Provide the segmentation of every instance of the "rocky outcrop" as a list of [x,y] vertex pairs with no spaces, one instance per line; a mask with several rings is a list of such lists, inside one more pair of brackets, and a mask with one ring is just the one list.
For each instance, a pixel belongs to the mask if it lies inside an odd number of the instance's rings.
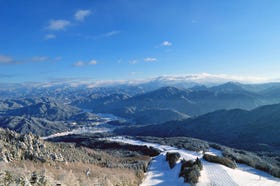
[[177,152],[172,153],[174,152],[167,152],[166,155],[166,162],[167,160],[171,169],[175,166],[176,162],[179,160],[180,156],[181,155]]
[[230,159],[225,157],[221,157],[209,154],[205,154],[203,155],[203,159],[205,159],[207,161],[215,163],[218,163],[233,169],[237,168],[236,167],[236,163]]
[[181,162],[181,169],[179,175],[179,177],[183,177],[184,178],[184,182],[190,183],[192,185],[198,183],[199,178],[201,174],[200,173],[200,172],[203,168],[203,166],[200,159],[197,158],[195,161],[191,160],[190,160],[187,161],[183,159]]

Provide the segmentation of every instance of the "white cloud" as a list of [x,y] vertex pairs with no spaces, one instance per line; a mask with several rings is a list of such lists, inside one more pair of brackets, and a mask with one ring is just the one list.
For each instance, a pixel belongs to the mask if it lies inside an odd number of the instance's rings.
[[57,38],[56,37],[56,35],[52,34],[46,34],[45,37],[46,40],[53,39]]
[[152,57],[148,57],[143,60],[146,62],[156,62],[157,60],[157,58]]
[[120,34],[120,31],[116,30],[113,30],[113,31],[102,33],[98,35],[87,35],[83,36],[82,34],[82,38],[83,37],[86,39],[94,39],[94,40],[98,39],[107,38]]
[[128,63],[133,65],[138,63],[138,61],[136,60],[135,60],[128,61],[130,62]]
[[[103,80],[97,81],[90,78],[81,78],[83,79],[75,78],[52,78],[52,82],[36,83],[31,83],[33,84],[28,83],[29,86],[39,87],[40,86],[52,86],[67,83],[71,86],[76,86],[85,85],[89,88],[98,87],[102,87],[116,85],[137,85],[145,83],[148,83],[156,81],[161,81],[161,82],[171,86],[175,84],[182,83],[190,83],[189,86],[193,86],[193,83],[197,83],[206,85],[211,86],[231,81],[237,81],[243,83],[260,83],[273,82],[273,79],[267,77],[253,76],[241,76],[237,75],[219,74],[200,73],[196,74],[171,75],[150,78],[144,79],[122,80]],[[130,72],[131,76],[142,74],[142,72]],[[85,64],[83,61],[81,64]]]
[[116,35],[120,33],[120,31],[110,31],[112,32],[108,32],[101,35],[105,37],[110,37]]
[[39,56],[39,55],[37,56],[29,57],[17,60],[16,60],[9,56],[4,55],[0,55],[0,64],[23,64],[30,63],[34,62],[32,63],[49,62],[53,62],[61,60],[61,57],[57,57],[53,58],[46,56]]
[[97,61],[95,60],[91,60],[87,62],[83,61],[78,61],[73,64],[73,66],[77,67],[81,67],[89,65],[96,65],[97,63]]
[[43,62],[48,60],[50,58],[46,56],[34,56],[31,60],[34,62]]
[[168,41],[163,41],[161,44],[161,46],[167,47],[168,46],[172,46],[172,43]]
[[96,65],[97,63],[97,61],[95,60],[91,60],[91,62],[90,60],[88,64],[91,65]]
[[220,74],[198,73],[200,74],[195,74],[177,75],[163,76],[155,78],[155,79],[165,81],[170,81],[189,82],[194,82],[203,84],[207,84],[216,83],[216,84],[223,83],[231,81],[234,81],[244,83],[257,83],[266,82],[270,80],[267,78],[255,76],[240,76],[236,75]]
[[88,16],[92,13],[91,12],[90,10],[78,10],[75,14],[74,16],[77,21],[82,21]]
[[61,19],[59,20],[50,20],[49,22],[49,26],[48,24],[47,29],[56,31],[61,30],[65,30],[66,28],[67,27],[71,25],[71,22],[67,20],[63,20]]
[[14,62],[13,58],[9,56],[4,55],[0,55],[0,64],[10,64]]
[[86,66],[84,65],[86,64],[82,61],[78,61],[74,63],[73,66],[78,67]]

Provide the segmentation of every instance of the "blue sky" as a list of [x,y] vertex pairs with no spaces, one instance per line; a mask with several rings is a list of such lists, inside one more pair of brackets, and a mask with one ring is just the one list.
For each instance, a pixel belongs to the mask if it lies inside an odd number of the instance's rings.
[[209,73],[210,74],[224,74],[233,76],[252,76],[270,78],[279,78],[280,66],[280,2],[276,0],[192,0],[100,0],[43,0],[0,0],[0,82],[48,81],[70,79],[113,80],[119,80],[142,79],[159,76]]

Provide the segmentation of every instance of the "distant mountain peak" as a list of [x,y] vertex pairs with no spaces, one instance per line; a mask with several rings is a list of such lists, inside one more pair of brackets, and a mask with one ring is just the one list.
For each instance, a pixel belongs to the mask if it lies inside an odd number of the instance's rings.
[[156,90],[148,93],[150,95],[154,95],[154,97],[158,96],[163,97],[170,97],[174,96],[183,95],[189,92],[189,90],[187,89],[179,88],[171,86],[165,86],[167,87],[163,87]]
[[163,87],[157,90],[163,91],[174,92],[180,91],[180,89],[176,87],[170,86],[167,86]]
[[242,91],[247,91],[241,87],[239,83],[235,82],[229,82],[216,86],[214,86],[209,89],[212,89],[213,91],[226,92]]

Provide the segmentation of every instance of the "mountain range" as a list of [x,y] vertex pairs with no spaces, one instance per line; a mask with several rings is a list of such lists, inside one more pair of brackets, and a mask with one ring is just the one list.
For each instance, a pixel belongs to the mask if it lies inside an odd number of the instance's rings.
[[[277,83],[274,86],[270,85],[262,85],[269,88],[261,88],[261,86],[245,85],[238,83],[229,82],[221,85],[209,87],[203,86],[195,86],[190,88],[172,87],[170,86],[164,87],[151,91],[134,95],[120,94],[113,94],[108,96],[98,97],[92,95],[82,99],[72,102],[73,105],[85,108],[90,109],[94,112],[111,113],[131,120],[138,124],[154,124],[174,120],[179,120],[208,113],[221,109],[231,109],[238,108],[248,110],[253,109],[259,106],[270,104],[275,104],[280,102],[279,91],[280,93],[280,88]],[[157,113],[162,111],[165,111],[164,118],[157,117]]]
[[[117,85],[104,87],[91,87],[83,85],[75,87],[66,84],[51,86],[24,87],[11,86],[0,90],[0,128],[7,128],[23,134],[33,133],[42,137],[51,136],[60,139],[64,138],[72,142],[76,140],[85,146],[96,149],[101,143],[99,139],[92,144],[87,140],[92,140],[89,136],[100,138],[104,140],[104,137],[112,135],[147,136],[158,136],[157,140],[164,142],[168,137],[171,147],[179,136],[197,138],[208,141],[210,146],[216,148],[223,148],[216,144],[222,144],[230,147],[225,156],[233,157],[240,162],[246,163],[258,169],[264,170],[273,175],[279,176],[279,168],[280,140],[279,136],[280,130],[280,83],[256,84],[244,84],[232,82],[212,86],[195,83],[191,85],[183,82],[172,83],[167,86],[161,79],[155,81],[138,84]],[[105,145],[103,151],[108,152],[109,147],[120,148],[114,144]],[[277,168],[276,172],[271,170],[267,164]],[[98,130],[97,127],[103,127],[109,130]],[[125,149],[124,153],[125,157],[130,155]],[[244,150],[252,151],[248,155]],[[180,142],[184,147],[186,142]],[[262,163],[264,158],[268,163]],[[233,146],[237,150],[230,150]],[[114,149],[113,156],[117,155]],[[249,155],[254,151],[254,156]],[[77,142],[78,151],[80,149]],[[121,162],[121,166],[126,164]],[[195,140],[191,142],[196,144]]]
[[[32,88],[33,92],[24,96],[20,92],[17,97],[0,99],[0,114],[2,121],[8,121],[10,116],[11,121],[18,121],[17,123],[12,122],[8,125],[4,122],[0,125],[5,126],[15,126],[19,124],[20,119],[12,119],[11,117],[21,117],[26,125],[32,119],[37,121],[39,118],[52,122],[63,121],[69,123],[78,121],[82,122],[98,120],[97,116],[91,113],[105,113],[112,114],[127,119],[131,125],[135,124],[140,125],[158,124],[176,120],[184,120],[188,118],[195,117],[222,109],[237,109],[250,110],[263,105],[275,104],[280,103],[280,83],[254,84],[243,84],[234,82],[230,82],[214,86],[196,85],[192,87],[186,88],[182,86],[168,86],[157,88],[157,85],[165,84],[157,80],[154,88],[150,84],[132,85],[123,85],[111,87],[97,87],[89,88],[81,85],[77,87],[58,86],[42,87]],[[24,89],[22,86],[17,89],[13,87],[4,89],[1,91],[14,90],[14,95],[17,95],[17,91]],[[45,90],[43,96],[40,94]],[[30,87],[25,88],[30,90]],[[90,112],[83,112],[86,110]]]
[[132,127],[117,129],[115,133],[138,136],[158,136],[162,137],[181,136],[187,136],[223,144],[229,146],[254,151],[280,152],[280,114],[280,104],[276,104],[274,105],[268,105],[259,107],[249,111],[240,109],[224,110],[219,110],[199,116],[179,121],[173,121],[158,125],[152,125],[137,127]]
[[79,108],[69,105],[57,102],[51,99],[45,98],[28,98],[24,99],[7,100],[0,101],[1,110],[0,115],[0,127],[7,128],[14,130],[21,133],[27,133],[31,132],[38,135],[42,136],[49,135],[55,133],[69,130],[74,127],[77,127],[74,125],[83,126],[89,125],[93,122],[100,121],[100,117],[92,113],[85,112]]

